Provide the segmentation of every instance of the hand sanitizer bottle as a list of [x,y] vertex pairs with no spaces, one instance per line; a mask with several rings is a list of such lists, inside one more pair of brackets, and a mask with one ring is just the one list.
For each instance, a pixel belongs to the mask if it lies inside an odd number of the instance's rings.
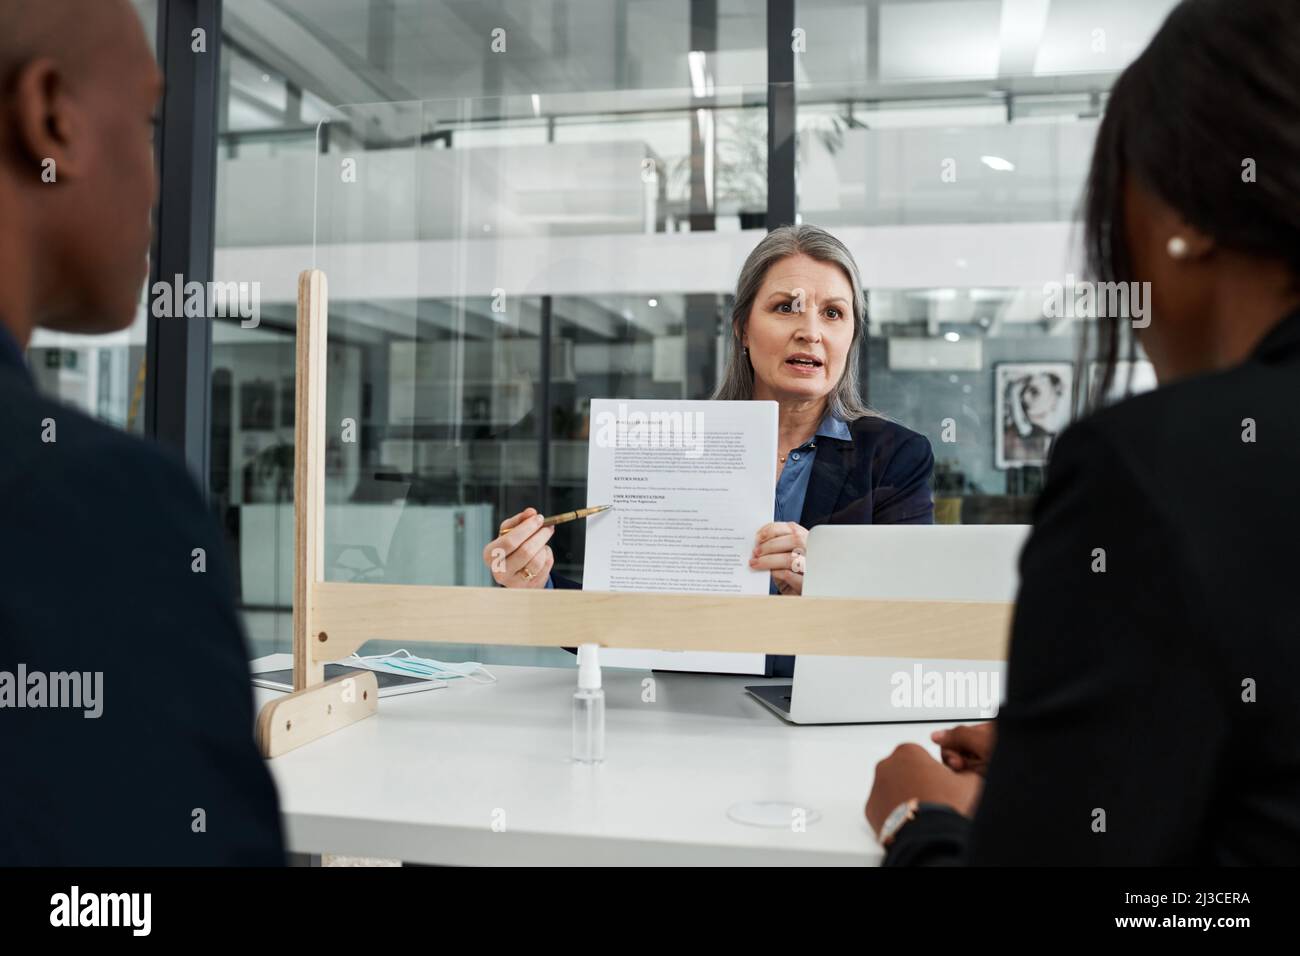
[[578,649],[578,688],[573,699],[573,759],[580,763],[598,763],[604,760],[605,728],[605,701],[598,658],[598,644],[583,644]]

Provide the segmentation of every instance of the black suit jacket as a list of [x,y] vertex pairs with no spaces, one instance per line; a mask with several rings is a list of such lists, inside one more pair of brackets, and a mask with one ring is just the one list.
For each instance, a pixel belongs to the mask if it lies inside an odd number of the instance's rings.
[[[102,672],[102,716],[88,720],[81,710],[0,708],[0,767],[5,768],[0,823],[0,865],[283,864],[284,858],[276,791],[253,740],[253,705],[246,651],[220,537],[184,467],[154,447],[37,394],[12,340],[0,331],[0,669],[5,672]],[[193,572],[194,549],[205,551],[206,572]]]
[[850,423],[850,441],[820,436],[802,512],[800,524],[809,529],[824,524],[933,524],[933,500],[930,484],[934,460],[929,441],[924,436],[886,418],[867,416]]
[[1296,864],[1300,859],[1300,611],[1297,601],[1297,545],[1300,535],[1300,312],[1277,325],[1246,364],[1129,399],[1070,428],[1059,440],[1020,565],[1022,577],[1009,660],[1007,701],[998,718],[998,740],[974,823],[945,811],[927,811],[903,827],[886,861],[893,864]]

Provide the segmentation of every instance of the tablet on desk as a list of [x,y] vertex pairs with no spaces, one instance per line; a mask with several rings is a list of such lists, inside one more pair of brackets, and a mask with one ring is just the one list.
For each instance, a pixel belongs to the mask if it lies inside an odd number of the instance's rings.
[[[448,687],[446,680],[430,679],[376,670],[371,670],[377,680],[379,697],[386,697]],[[289,692],[293,691],[293,673],[291,668],[253,673],[252,682],[256,686],[278,691]],[[328,662],[324,667],[324,680],[329,680],[346,675],[365,673],[369,669],[357,668]]]

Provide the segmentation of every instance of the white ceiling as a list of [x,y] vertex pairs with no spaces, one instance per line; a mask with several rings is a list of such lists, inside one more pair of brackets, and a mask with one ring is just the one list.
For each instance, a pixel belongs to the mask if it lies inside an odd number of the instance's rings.
[[[308,90],[334,104],[416,99],[597,93],[618,90],[674,91],[684,98],[689,92],[690,0],[225,0],[226,28],[235,41]],[[884,99],[914,95],[914,84],[959,83],[977,90],[1036,81],[1035,90],[1070,89],[1070,77],[1095,77],[1120,71],[1147,42],[1176,0],[798,0],[795,24],[805,32],[807,48],[796,60],[802,99],[851,95]],[[766,0],[719,0],[717,51],[707,66],[717,87],[750,87],[761,95],[766,79]],[[505,29],[506,53],[490,52],[493,29]]]

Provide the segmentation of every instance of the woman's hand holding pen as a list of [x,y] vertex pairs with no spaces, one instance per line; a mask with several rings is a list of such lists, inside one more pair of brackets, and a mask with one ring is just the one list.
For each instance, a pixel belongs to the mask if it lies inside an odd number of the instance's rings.
[[502,522],[500,535],[487,544],[483,552],[484,561],[491,571],[494,580],[500,585],[510,588],[544,588],[555,560],[548,543],[554,532],[554,527],[543,527],[543,516],[531,507]]
[[769,569],[781,595],[800,595],[802,591],[807,546],[808,530],[794,522],[771,522],[759,529],[749,565],[752,569]]

